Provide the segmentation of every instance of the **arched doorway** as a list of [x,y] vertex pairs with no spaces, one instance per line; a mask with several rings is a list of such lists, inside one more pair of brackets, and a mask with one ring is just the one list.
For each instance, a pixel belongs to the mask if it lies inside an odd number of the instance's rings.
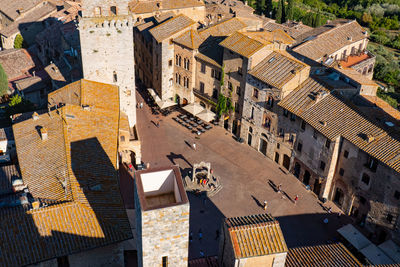
[[288,171],[289,170],[290,162],[290,157],[288,155],[284,154],[283,159],[283,164],[282,162],[284,169],[285,167]]
[[300,174],[301,168],[300,164],[297,162],[296,161],[294,168],[294,176],[298,178],[299,178]]
[[267,142],[262,138],[260,138],[260,140],[259,151],[266,156],[267,148]]
[[253,130],[252,127],[249,127],[248,140],[248,145],[251,146],[252,142],[252,134]]
[[182,106],[183,105],[187,105],[188,104],[188,100],[185,98],[183,98]]
[[175,97],[175,101],[179,106],[180,102],[180,96],[176,94]]
[[232,123],[232,133],[236,135],[238,126],[238,124],[237,120],[234,120]]
[[303,176],[303,182],[305,185],[309,185],[311,175],[309,171],[307,170],[306,170]]
[[313,188],[313,192],[317,195],[319,195],[321,188],[321,184],[322,184],[319,179],[315,179],[315,180]]
[[343,203],[344,195],[343,190],[339,188],[336,188],[336,193],[335,191],[334,199],[333,199],[335,203],[336,203],[341,207]]

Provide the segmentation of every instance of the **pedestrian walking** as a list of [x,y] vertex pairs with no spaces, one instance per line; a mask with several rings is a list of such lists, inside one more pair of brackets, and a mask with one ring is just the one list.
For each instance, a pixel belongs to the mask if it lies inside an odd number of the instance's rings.
[[267,211],[268,202],[265,200],[263,204],[265,206],[263,207],[265,211],[266,209]]
[[278,193],[281,193],[281,189],[282,185],[281,183],[279,184],[277,190],[278,188]]
[[327,210],[328,213],[331,213],[332,211],[332,207],[329,207]]
[[194,141],[193,145],[193,149],[196,150],[196,143]]
[[141,102],[140,105],[140,109],[144,108],[143,107],[143,102]]
[[294,199],[294,204],[296,204],[299,198],[299,196],[297,194]]
[[131,162],[128,167],[129,167],[129,171],[132,172],[133,170],[133,166]]

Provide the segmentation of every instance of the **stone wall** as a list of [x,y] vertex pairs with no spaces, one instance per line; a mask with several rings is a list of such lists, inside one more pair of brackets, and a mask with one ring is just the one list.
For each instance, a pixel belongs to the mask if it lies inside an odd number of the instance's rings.
[[85,18],[81,19],[79,28],[80,34],[83,74],[85,79],[111,84],[115,84],[119,86],[120,103],[120,109],[128,115],[130,127],[133,127],[136,123],[136,105],[135,86],[134,63],[133,34],[132,21],[130,17],[113,20],[113,18],[108,19],[102,18]]
[[[381,232],[386,231],[388,238],[391,234],[393,238],[397,238],[394,232],[399,222],[400,207],[399,204],[400,200],[395,198],[395,191],[400,192],[400,174],[380,162],[375,171],[367,167],[368,155],[364,152],[360,150],[347,140],[343,141],[334,178],[333,187],[331,191],[331,199],[335,200],[337,190],[340,189],[344,194],[343,198],[337,202],[345,213],[353,216],[359,224],[364,225],[367,230],[374,241],[380,241]],[[370,177],[369,184],[364,183],[362,180],[364,173]],[[388,219],[388,214],[393,217],[391,223]]]
[[146,88],[153,88],[153,73],[152,75],[153,69],[153,65],[152,40],[144,37],[135,27],[134,29],[134,46],[135,52],[134,50],[135,62],[135,77],[141,80]]
[[206,11],[205,6],[198,6],[194,7],[179,8],[171,9],[158,9],[151,12],[145,13],[136,14],[132,14],[134,20],[141,20],[155,16],[158,16],[164,14],[162,13],[167,13],[171,12],[174,13],[174,16],[181,14],[183,14],[195,21],[204,21],[204,19],[206,15]]
[[[174,56],[173,60],[174,70],[174,96],[178,95],[180,99],[180,103],[181,105],[184,98],[190,103],[194,103],[194,96],[192,90],[195,86],[196,64],[194,54],[194,50],[185,47],[178,44],[174,44]],[[188,87],[184,87],[184,78],[188,78],[189,82]],[[189,69],[185,69],[185,65],[184,63],[185,59],[189,61]],[[177,60],[177,56],[181,58],[180,67]],[[180,75],[180,85],[176,75]]]
[[114,14],[110,11],[111,6],[115,6],[117,9],[117,15],[128,15],[128,6],[130,1],[128,0],[82,0],[82,16],[85,17],[98,17],[102,16],[103,17],[111,16]]

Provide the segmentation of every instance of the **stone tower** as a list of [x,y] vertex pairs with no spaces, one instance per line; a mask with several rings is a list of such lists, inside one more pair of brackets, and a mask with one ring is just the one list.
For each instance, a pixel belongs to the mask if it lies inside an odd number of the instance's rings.
[[80,38],[83,70],[83,75],[85,79],[106,83],[115,84],[119,86],[120,103],[120,109],[128,115],[130,127],[133,127],[136,123],[136,108],[135,85],[134,62],[133,24],[128,8],[129,0],[82,0],[82,18],[79,23]]
[[149,169],[135,172],[135,208],[136,218],[138,267],[158,266],[188,267],[189,223],[189,219],[190,205],[183,184],[180,172],[177,166],[161,168]]

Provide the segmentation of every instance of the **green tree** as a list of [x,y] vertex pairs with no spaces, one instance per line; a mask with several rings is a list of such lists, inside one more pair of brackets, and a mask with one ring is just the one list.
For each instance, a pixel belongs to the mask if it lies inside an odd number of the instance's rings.
[[7,75],[4,70],[1,64],[0,65],[0,96],[2,96],[6,94],[8,90],[8,79]]
[[9,102],[7,107],[6,108],[6,114],[9,116],[20,113],[22,113],[34,110],[35,107],[34,106],[30,101],[23,99],[20,95],[16,94],[10,98],[10,102]]
[[265,11],[264,11],[266,15],[267,16],[272,18],[273,7],[272,0],[266,0],[266,4]]
[[318,12],[315,17],[314,24],[313,26],[316,27],[318,27],[322,25],[321,20],[321,16],[320,12]]
[[287,21],[285,7],[285,0],[281,0],[282,4],[281,2],[282,8],[282,14],[281,23],[283,23]]
[[287,20],[293,20],[294,6],[294,0],[288,0],[287,10],[286,15]]
[[25,42],[21,34],[17,34],[14,41],[14,48],[20,49],[18,48],[24,48],[25,46]]
[[222,115],[227,113],[227,99],[221,92],[218,97],[217,104],[217,111],[218,117],[221,117]]
[[285,8],[282,5],[282,1],[278,1],[278,5],[275,16],[275,19],[277,23],[282,23],[283,8]]
[[263,14],[265,12],[266,6],[266,0],[258,0],[256,4],[257,6],[257,11],[259,14]]

